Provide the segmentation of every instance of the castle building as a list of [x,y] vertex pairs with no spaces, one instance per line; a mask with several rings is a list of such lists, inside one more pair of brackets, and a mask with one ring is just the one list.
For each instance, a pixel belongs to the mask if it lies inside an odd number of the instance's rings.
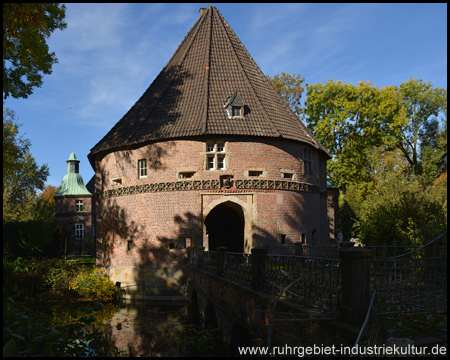
[[73,151],[67,161],[67,173],[63,178],[58,192],[55,196],[56,216],[56,220],[59,228],[62,250],[65,255],[93,255],[95,246],[94,235],[93,207],[92,194],[86,187],[79,171],[79,161]]
[[189,31],[167,64],[137,102],[91,150],[88,158],[95,172],[97,265],[108,267],[113,280],[128,283],[154,283],[156,288],[176,286],[181,274],[177,265],[188,246],[202,246],[211,251],[222,245],[234,252],[248,253],[256,246],[274,247],[299,241],[314,245],[329,244],[329,225],[327,217],[327,189],[326,162],[332,157],[277,93],[234,32],[217,9],[211,6],[200,9],[200,17]]

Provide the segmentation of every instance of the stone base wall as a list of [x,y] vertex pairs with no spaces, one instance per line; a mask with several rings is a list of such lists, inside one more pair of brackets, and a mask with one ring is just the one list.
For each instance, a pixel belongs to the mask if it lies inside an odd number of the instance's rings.
[[155,296],[160,297],[185,297],[186,291],[186,287],[185,272],[182,266],[163,267],[141,266],[110,266],[106,268],[110,278],[114,283],[119,282],[121,287],[124,291],[124,297],[134,299],[150,299]]

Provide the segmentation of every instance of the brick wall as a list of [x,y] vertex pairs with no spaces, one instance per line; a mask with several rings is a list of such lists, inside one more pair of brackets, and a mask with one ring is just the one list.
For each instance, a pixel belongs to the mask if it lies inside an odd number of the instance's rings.
[[[97,215],[98,264],[116,267],[136,267],[155,268],[176,266],[181,254],[175,249],[170,250],[174,243],[187,241],[194,245],[208,245],[203,223],[206,216],[217,204],[228,201],[242,208],[245,220],[246,251],[257,245],[279,243],[282,234],[287,243],[297,242],[305,233],[307,243],[326,244],[329,240],[329,233],[326,209],[326,196],[321,196],[320,191],[326,191],[326,162],[314,148],[310,147],[312,155],[312,175],[306,176],[303,172],[303,148],[309,146],[292,141],[269,139],[248,140],[228,137],[194,140],[175,140],[151,144],[137,149],[114,152],[96,160],[96,193],[100,194]],[[167,182],[218,180],[225,175],[231,175],[233,179],[231,188],[144,192],[106,196],[110,190]],[[292,181],[316,186],[317,191],[311,192],[282,189],[238,189],[236,180],[254,179],[284,181],[282,172],[292,173]],[[225,142],[225,170],[206,170],[206,144],[208,140]],[[138,178],[138,159],[147,159],[147,178]],[[180,179],[179,173],[185,171],[195,173],[191,179]],[[249,177],[249,170],[262,170],[262,177]]]
[[[56,221],[58,225],[60,233],[61,249],[67,254],[77,254],[81,251],[87,254],[92,254],[94,250],[93,208],[92,197],[91,195],[67,195],[55,197],[55,205]],[[80,241],[75,239],[75,223],[80,223],[84,224],[84,239]],[[83,212],[76,212],[75,204],[77,200],[83,200]]]

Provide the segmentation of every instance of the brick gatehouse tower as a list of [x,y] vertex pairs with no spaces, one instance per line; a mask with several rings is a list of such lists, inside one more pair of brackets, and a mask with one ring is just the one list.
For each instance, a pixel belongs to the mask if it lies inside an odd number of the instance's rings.
[[188,246],[204,246],[206,250],[214,250],[219,246],[227,246],[229,251],[249,253],[253,247],[289,244],[299,241],[310,244],[329,244],[329,226],[327,216],[327,188],[326,163],[330,155],[275,91],[237,36],[216,8],[210,6],[200,10],[200,17],[187,34],[167,64],[138,101],[92,149],[88,157],[95,171],[97,260],[99,266],[107,266],[113,280],[128,284],[144,282],[156,293],[167,293],[176,288],[183,272],[177,267]]

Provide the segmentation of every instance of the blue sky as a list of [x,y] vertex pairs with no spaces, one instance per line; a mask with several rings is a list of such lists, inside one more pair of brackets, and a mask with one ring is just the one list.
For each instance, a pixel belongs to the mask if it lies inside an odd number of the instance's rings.
[[26,99],[7,99],[3,105],[14,110],[21,126],[20,133],[32,143],[31,152],[39,165],[47,163],[50,169],[47,184],[59,186],[66,171],[66,161],[73,150],[80,161],[80,171],[86,184],[94,173],[87,159],[89,151],[136,102],[163,68],[199,16],[199,8],[211,5],[217,7],[264,73],[271,76],[284,72],[303,75],[307,84],[325,83],[331,79],[356,84],[360,81],[370,81],[379,87],[399,84],[413,78],[429,81],[436,87],[447,88],[447,4],[234,4],[116,4],[86,4],[67,4],[66,16],[67,30],[54,32],[48,42],[51,50],[55,52],[60,63],[54,65],[52,74],[45,76],[43,86]]

